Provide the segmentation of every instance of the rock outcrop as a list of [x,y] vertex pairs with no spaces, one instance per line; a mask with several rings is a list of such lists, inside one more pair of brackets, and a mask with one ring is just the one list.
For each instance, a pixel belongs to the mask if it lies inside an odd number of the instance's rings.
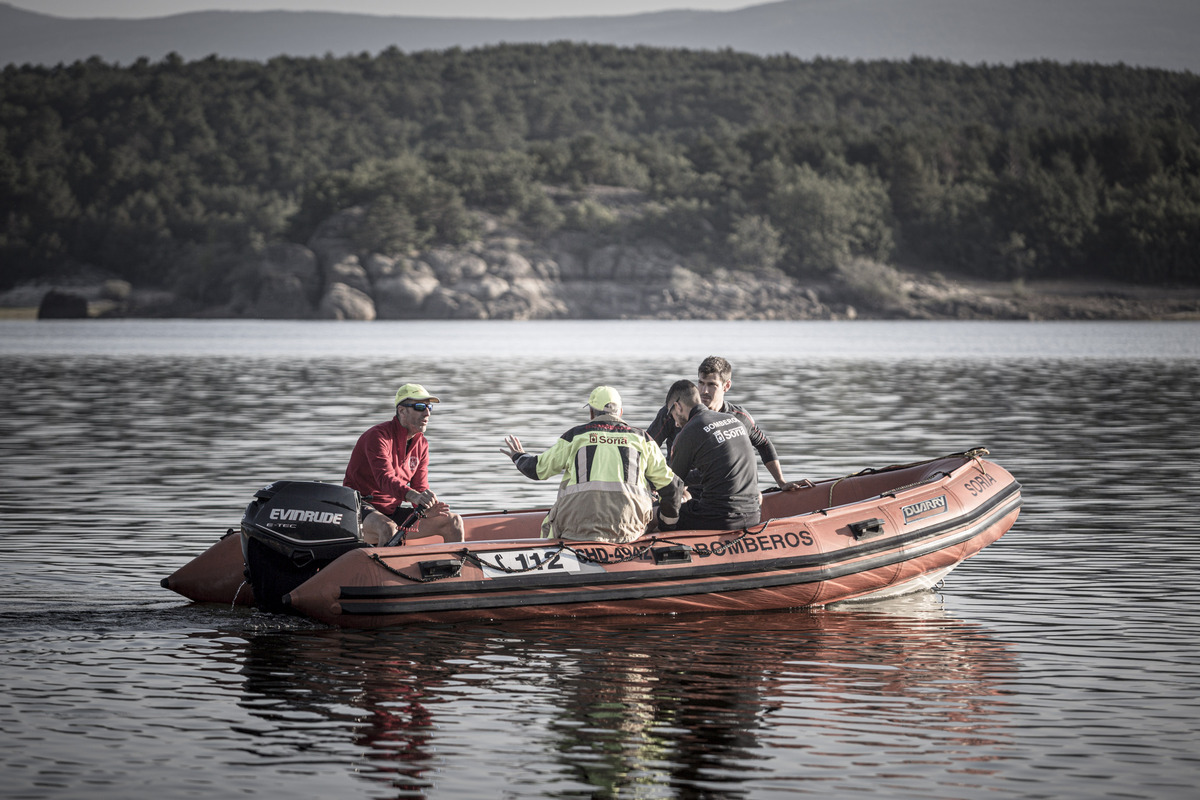
[[[167,291],[142,289],[86,269],[67,283],[19,286],[0,296],[0,306],[40,306],[39,317],[98,316],[188,316],[328,320],[739,319],[786,320],[876,319],[1200,319],[1200,289],[1105,286],[1092,290],[1087,285],[1066,283],[1046,289],[1022,284],[947,279],[936,273],[912,273],[860,258],[820,281],[801,282],[776,270],[744,271],[716,268],[701,258],[686,258],[653,238],[620,238],[566,229],[536,241],[486,215],[478,215],[483,236],[460,247],[441,246],[400,256],[362,251],[355,241],[365,210],[355,206],[324,221],[307,243],[276,243],[248,261],[230,277],[230,300],[216,308],[193,308]],[[598,195],[618,203],[614,216],[634,214],[636,191]]]
[[571,318],[588,319],[654,318],[669,319],[824,319],[838,316],[838,310],[823,304],[817,292],[778,272],[755,274],[726,270],[705,271],[653,239],[614,244],[577,232],[560,233],[538,244],[502,227],[495,219],[484,219],[485,237],[460,249],[441,246],[400,258],[355,250],[354,235],[364,210],[352,207],[321,224],[307,245],[283,244],[270,247],[261,261],[241,274],[228,307],[232,315],[264,318],[510,320]]
[[88,317],[88,302],[86,298],[69,292],[53,289],[45,294],[40,303],[37,315],[39,319],[83,319]]
[[294,243],[280,243],[268,247],[261,261],[248,265],[235,284],[235,298],[231,305],[231,313],[252,318],[279,319],[311,316],[314,303],[320,295],[323,282],[315,253],[307,247]]

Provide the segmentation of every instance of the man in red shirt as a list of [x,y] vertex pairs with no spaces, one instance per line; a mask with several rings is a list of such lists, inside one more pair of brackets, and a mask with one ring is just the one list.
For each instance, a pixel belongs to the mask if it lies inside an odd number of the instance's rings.
[[[425,434],[434,403],[441,402],[418,384],[408,383],[400,387],[395,396],[396,415],[393,419],[370,428],[360,436],[352,452],[342,484],[355,490],[364,498],[362,530],[364,541],[376,546],[384,545],[404,527],[410,532],[405,541],[414,542],[416,537],[440,536],[446,541],[463,541],[462,517],[451,512],[447,504],[439,501],[428,485],[428,443]],[[406,501],[412,508],[401,507]]]

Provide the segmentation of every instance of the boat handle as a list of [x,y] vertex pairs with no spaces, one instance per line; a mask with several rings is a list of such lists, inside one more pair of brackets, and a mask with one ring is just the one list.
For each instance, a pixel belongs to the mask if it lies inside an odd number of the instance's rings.
[[692,547],[685,545],[671,545],[673,546],[651,548],[651,554],[656,565],[680,563],[690,563],[691,559]]
[[884,520],[877,518],[850,523],[849,527],[850,531],[856,540],[860,540],[884,534]]
[[462,561],[450,559],[443,560],[422,561],[418,563],[422,580],[434,580],[457,577],[461,571]]

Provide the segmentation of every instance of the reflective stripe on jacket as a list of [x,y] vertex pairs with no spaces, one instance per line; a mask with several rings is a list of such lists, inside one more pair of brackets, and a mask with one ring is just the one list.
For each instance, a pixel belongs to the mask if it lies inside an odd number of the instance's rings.
[[543,480],[562,474],[558,497],[548,517],[551,529],[545,534],[561,538],[624,542],[632,541],[644,533],[653,513],[651,487],[661,492],[663,517],[677,517],[681,483],[670,471],[660,449],[644,431],[627,424],[617,416],[605,414],[565,432],[551,448],[537,456],[524,454],[514,459],[518,468],[529,477]]

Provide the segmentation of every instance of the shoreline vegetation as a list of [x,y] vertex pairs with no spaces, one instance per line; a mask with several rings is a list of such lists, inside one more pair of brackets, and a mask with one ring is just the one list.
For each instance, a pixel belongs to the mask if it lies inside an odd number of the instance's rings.
[[[434,302],[415,302],[406,312],[378,314],[366,298],[355,304],[352,296],[361,293],[345,285],[333,289],[330,295],[342,295],[342,308],[303,306],[294,313],[277,306],[267,314],[225,306],[183,315],[174,313],[176,299],[160,290],[136,290],[123,280],[86,273],[51,282],[31,282],[0,294],[0,320],[75,318],[107,319],[192,317],[197,318],[340,319],[619,319],[930,320],[1093,320],[1200,321],[1200,286],[1144,286],[1105,280],[988,281],[970,277],[905,272],[878,264],[866,264],[853,287],[846,280],[801,286],[782,275],[775,278],[787,284],[787,291],[772,290],[771,277],[724,271],[715,277],[741,285],[735,303],[727,285],[723,294],[709,281],[690,275],[693,290],[706,296],[707,301],[684,309],[653,311],[614,307],[612,297],[628,297],[639,289],[611,281],[579,281],[570,287],[577,306],[574,311],[544,282],[532,292],[541,298],[541,314],[512,314],[513,302],[491,315],[489,305],[444,289]],[[69,299],[70,313],[47,313],[44,303],[52,293]],[[780,301],[780,294],[802,297],[800,306]],[[767,304],[755,304],[755,297],[772,297]]]
[[42,308],[45,316],[215,317],[317,319],[1195,319],[1200,278],[1200,75],[1154,69],[1050,62],[971,66],[931,60],[860,62],[561,42],[421,52],[247,62],[213,57],[187,62],[177,55],[122,67],[93,59],[55,67],[5,66],[0,80],[0,309]]
[[[961,283],[947,281],[955,298],[953,313],[939,315],[932,312],[916,315],[876,314],[872,309],[855,307],[854,318],[859,320],[905,318],[955,320],[999,319],[1041,321],[1085,320],[1098,321],[1200,321],[1200,291],[1193,287],[1140,287],[1103,282],[1061,281],[1027,284],[987,284],[976,281]],[[127,318],[113,311],[119,306],[118,301],[102,298],[88,303],[88,318]],[[38,306],[0,306],[0,320],[38,320]],[[979,306],[991,307],[1002,306],[1012,311],[1003,315],[989,314],[973,314],[970,309]],[[86,294],[102,294],[103,290],[92,287],[86,290]],[[827,319],[846,319],[845,313],[832,315]],[[64,287],[68,292],[79,287]]]

